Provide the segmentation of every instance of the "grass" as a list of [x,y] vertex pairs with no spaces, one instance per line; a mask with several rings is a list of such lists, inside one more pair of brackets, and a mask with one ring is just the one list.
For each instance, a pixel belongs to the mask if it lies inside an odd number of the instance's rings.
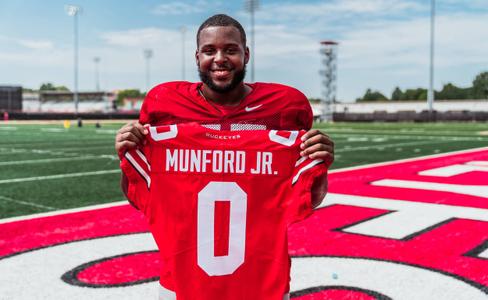
[[[123,200],[124,198],[119,188],[118,159],[114,151],[114,138],[116,131],[123,124],[102,124],[102,128],[98,129],[92,124],[86,124],[82,128],[74,127],[64,129],[61,122],[48,124],[28,124],[4,123],[0,125],[0,218],[16,216]],[[335,124],[316,124],[316,128],[322,129],[332,137],[336,145],[336,156],[333,169],[413,157],[479,147],[488,145],[487,125],[483,123],[443,123],[427,124],[405,123],[339,123]],[[54,178],[45,177],[65,174]],[[35,180],[31,177],[40,177]]]

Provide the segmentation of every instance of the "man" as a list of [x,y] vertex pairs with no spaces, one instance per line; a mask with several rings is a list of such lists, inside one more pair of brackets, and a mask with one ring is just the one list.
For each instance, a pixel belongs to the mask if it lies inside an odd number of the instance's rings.
[[[176,82],[164,83],[153,88],[147,95],[140,113],[139,122],[131,122],[121,128],[116,135],[115,148],[121,157],[126,151],[141,146],[148,132],[144,124],[158,125],[197,122],[209,128],[221,130],[258,130],[262,129],[291,130],[309,130],[302,138],[301,155],[313,159],[321,159],[329,166],[333,161],[334,144],[328,136],[318,130],[311,129],[313,118],[309,102],[305,96],[297,90],[283,85],[264,83],[245,84],[243,80],[245,76],[245,68],[250,56],[246,41],[245,31],[237,21],[227,15],[215,15],[206,20],[200,27],[197,34],[197,49],[194,55],[202,83]],[[322,180],[314,181],[312,188],[312,207],[319,205],[327,192],[327,179],[325,174]],[[127,196],[128,183],[127,178],[122,173],[121,184],[122,189]]]

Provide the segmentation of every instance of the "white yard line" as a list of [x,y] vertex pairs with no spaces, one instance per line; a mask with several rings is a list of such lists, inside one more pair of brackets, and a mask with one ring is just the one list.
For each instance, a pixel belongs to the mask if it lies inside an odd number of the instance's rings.
[[347,138],[345,139],[355,138],[369,141],[374,138],[400,139],[425,140],[439,140],[460,141],[486,141],[487,137],[474,136],[468,137],[470,136],[426,136],[394,134],[370,134],[366,135],[358,133],[354,133],[352,134],[334,134],[334,137],[339,138]]
[[45,150],[37,149],[14,148],[0,148],[0,152],[3,152],[1,154],[6,155],[4,154],[19,153],[25,153],[46,154],[55,155],[72,156],[76,156],[76,153],[66,153],[58,151]]
[[385,130],[363,129],[351,128],[345,129],[323,128],[318,128],[327,132],[336,133],[342,133],[346,134],[350,133],[355,134],[366,134],[399,135],[397,134],[403,135],[407,135],[409,134],[414,135],[418,134],[419,135],[424,135],[428,136],[432,134],[444,135],[444,134],[449,136],[454,134],[459,136],[470,135],[474,135],[483,133],[483,131],[474,132],[456,131],[434,131],[432,132],[427,129],[425,130],[399,130],[389,131]]
[[434,144],[451,142],[447,140],[443,140],[441,141],[432,141],[412,142],[399,143],[391,144],[385,144],[370,146],[355,147],[338,149],[335,151],[338,153],[342,152],[346,152],[362,150],[367,150],[381,148],[387,148],[403,146],[410,146],[426,144]]
[[[9,155],[13,153],[28,153],[41,154],[58,155],[67,157],[82,156],[87,156],[83,153],[71,152],[56,151],[36,149],[11,148],[4,148],[0,147],[0,155]],[[96,149],[110,147],[114,147],[110,145],[105,145],[107,146],[99,147],[86,147],[66,148],[63,149],[81,150]],[[99,155],[101,156],[108,157],[113,155]],[[56,150],[61,150],[64,148],[56,148]]]
[[347,167],[336,169],[331,170],[328,172],[329,174],[334,173],[338,173],[348,171],[374,167],[385,166],[401,163],[409,162],[420,161],[428,159],[443,157],[448,156],[459,154],[466,154],[485,150],[488,151],[488,147],[478,147],[480,148],[467,149],[448,152],[443,153],[417,157],[402,159],[395,160],[384,162],[374,163],[362,165],[351,167]]
[[[53,141],[48,141],[44,140],[42,141],[36,141],[20,143],[12,143],[7,145],[11,148],[19,148],[26,149],[25,146],[36,146],[37,148],[44,147],[45,145],[49,146],[53,146]],[[80,142],[79,140],[77,141],[57,141],[55,142],[56,148],[61,147],[73,147],[80,146]],[[107,145],[107,141],[104,139],[86,139],[88,140],[83,140],[83,144],[97,145]]]
[[100,156],[88,156],[76,157],[58,158],[44,159],[30,160],[8,161],[4,162],[0,162],[0,166],[16,165],[31,164],[40,163],[57,162],[70,161],[79,160],[83,160],[104,159],[115,159],[116,157],[115,155],[111,156],[107,155],[102,155]]
[[29,206],[51,210],[57,210],[57,208],[49,206],[33,203],[20,200],[18,200],[3,196],[0,196],[0,200],[11,202],[24,205]]
[[129,205],[129,203],[126,199],[121,201],[113,202],[104,204],[100,204],[82,207],[69,209],[59,210],[51,212],[47,212],[15,217],[0,219],[0,224],[10,223],[11,222],[27,220],[37,218],[44,217],[53,216],[70,213],[74,213],[83,211],[83,212],[87,211],[113,207],[118,206]]
[[112,129],[114,130],[110,129],[97,129],[95,132],[98,134],[116,134],[118,130]]
[[40,131],[45,132],[55,133],[64,132],[62,133],[68,132],[68,130],[63,128],[40,128]]
[[95,146],[89,147],[85,147],[81,145],[76,147],[67,147],[57,148],[57,150],[65,151],[74,150],[84,150],[95,149],[112,148],[112,150],[114,146],[111,144],[107,144],[105,145]]
[[[27,215],[8,218],[0,219],[0,224],[10,223],[11,222],[27,220],[36,218],[52,216],[64,214],[77,212],[94,210],[124,205],[128,205],[128,201],[124,200],[115,202],[97,205],[82,207],[71,209],[67,209],[50,212]],[[352,167],[347,167],[338,169],[330,170],[329,174],[374,167],[390,165],[398,163],[418,161],[422,161],[422,160],[459,154],[475,152],[484,150],[488,150],[488,147],[480,147],[478,148],[461,150],[438,154],[429,155],[420,157],[411,158],[395,160],[387,162],[375,163]],[[320,207],[326,206],[330,203],[325,201]],[[390,200],[389,203],[393,203]]]
[[23,178],[19,178],[0,180],[0,184],[15,183],[21,182],[36,181],[43,180],[58,179],[75,177],[79,177],[91,175],[99,175],[116,173],[121,172],[120,169],[116,169],[112,170],[105,170],[99,171],[85,172],[73,173],[61,174],[44,176],[40,176]]

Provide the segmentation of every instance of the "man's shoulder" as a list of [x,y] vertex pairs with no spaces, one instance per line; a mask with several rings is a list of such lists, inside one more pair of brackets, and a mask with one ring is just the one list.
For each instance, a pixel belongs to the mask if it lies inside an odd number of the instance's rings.
[[308,101],[306,96],[299,90],[293,87],[287,85],[276,83],[257,82],[250,85],[255,88],[256,92],[262,95],[273,95],[279,98],[286,98],[290,101]]
[[197,84],[185,81],[170,81],[172,82],[167,82],[159,84],[152,88],[148,93],[148,97],[157,98],[161,96],[161,95],[174,94],[174,93],[181,94],[189,94],[191,90]]

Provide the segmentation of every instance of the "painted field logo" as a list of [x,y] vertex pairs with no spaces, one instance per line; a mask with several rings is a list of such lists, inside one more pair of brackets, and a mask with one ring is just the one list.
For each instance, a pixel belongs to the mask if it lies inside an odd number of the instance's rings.
[[[291,297],[297,299],[488,299],[488,148],[474,150],[333,172],[330,176],[330,192],[323,204],[312,217],[291,227],[289,240],[290,252],[293,256]],[[154,242],[141,215],[130,206],[119,203],[111,206],[96,207],[75,212],[66,212],[48,216],[0,221],[0,299],[157,299],[158,256]]]

